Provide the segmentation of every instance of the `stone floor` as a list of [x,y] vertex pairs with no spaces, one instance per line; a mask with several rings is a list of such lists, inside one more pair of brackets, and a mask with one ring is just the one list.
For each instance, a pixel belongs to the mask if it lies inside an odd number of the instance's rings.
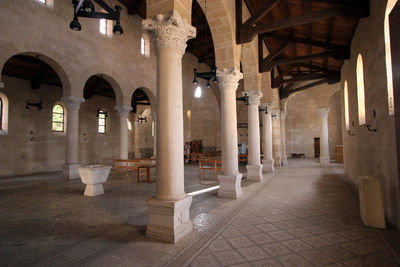
[[[261,183],[242,182],[244,196],[237,200],[221,199],[216,197],[216,191],[194,196],[191,211],[194,230],[190,235],[175,245],[158,242],[144,236],[147,217],[145,199],[155,193],[156,184],[136,183],[136,176],[126,177],[122,174],[112,174],[105,186],[105,195],[92,198],[82,196],[84,187],[79,180],[67,181],[60,179],[10,179],[0,181],[0,266],[228,266],[375,266],[400,266],[398,257],[399,249],[386,241],[387,230],[378,230],[364,227],[359,218],[358,198],[351,186],[345,181],[341,164],[321,169],[314,160],[291,160],[288,167],[280,168],[273,174],[266,175]],[[211,179],[199,180],[196,166],[185,166],[185,187],[187,193],[217,184]]]

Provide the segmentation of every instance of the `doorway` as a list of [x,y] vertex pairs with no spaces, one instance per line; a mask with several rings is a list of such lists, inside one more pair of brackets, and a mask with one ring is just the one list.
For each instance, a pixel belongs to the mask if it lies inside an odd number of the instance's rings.
[[319,158],[320,154],[320,139],[319,137],[315,137],[314,140],[314,156],[315,158]]

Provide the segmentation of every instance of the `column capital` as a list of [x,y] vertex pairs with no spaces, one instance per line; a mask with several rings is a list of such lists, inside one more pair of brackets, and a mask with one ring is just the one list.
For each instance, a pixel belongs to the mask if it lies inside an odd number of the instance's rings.
[[327,108],[320,108],[316,110],[318,111],[318,113],[321,118],[327,118],[329,113],[329,110],[331,109]]
[[187,44],[186,43],[188,40],[196,37],[196,28],[190,25],[187,20],[182,18],[176,10],[175,10],[165,14],[159,14],[154,18],[150,18],[142,21],[142,25],[143,29],[151,33],[156,43],[157,50],[158,49],[168,48],[173,49],[178,49],[181,54],[184,55]]
[[280,116],[281,120],[285,120],[286,119],[287,111],[286,110],[282,110],[281,112],[280,110]]
[[130,114],[129,113],[132,109],[132,107],[128,106],[116,106],[115,109],[119,114],[120,117],[126,117]]
[[79,110],[80,108],[81,103],[85,102],[85,99],[83,98],[72,96],[66,96],[68,97],[63,97],[62,96],[61,101],[64,102],[67,108],[67,110]]
[[248,100],[249,105],[259,105],[260,103],[260,99],[262,98],[263,94],[258,90],[250,90],[248,91],[244,91],[243,94],[248,96],[249,97]]
[[225,68],[223,69],[217,69],[217,73],[216,73],[218,80],[218,85],[221,91],[222,90],[230,90],[228,89],[236,90],[238,86],[238,82],[243,78],[243,74],[238,70],[235,68]]

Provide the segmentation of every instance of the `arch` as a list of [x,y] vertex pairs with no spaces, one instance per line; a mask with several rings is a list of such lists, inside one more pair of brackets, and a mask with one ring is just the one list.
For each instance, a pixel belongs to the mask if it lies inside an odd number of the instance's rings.
[[8,133],[8,115],[9,105],[9,101],[6,95],[1,92],[0,93],[0,99],[1,103],[0,112],[0,135],[7,135]]
[[66,57],[61,54],[44,43],[40,41],[40,44],[32,42],[27,42],[16,45],[16,44],[10,42],[0,46],[0,74],[4,66],[7,61],[12,57],[16,55],[27,55],[31,56],[36,57],[41,60],[48,64],[57,74],[62,83],[63,93],[64,96],[68,96],[71,95],[71,82],[70,77],[72,77],[75,71],[70,66]]
[[364,74],[363,59],[361,54],[359,54],[357,60],[356,74],[357,80],[357,91],[358,109],[358,113],[359,125],[362,125],[366,123],[365,104],[365,95],[364,78]]
[[387,3],[385,12],[384,25],[384,32],[385,52],[386,68],[387,82],[388,104],[389,115],[394,115],[394,104],[393,81],[392,64],[391,49],[390,34],[389,15],[392,10],[397,2],[397,0],[388,0]]
[[123,81],[120,75],[112,69],[105,66],[92,66],[83,71],[79,77],[79,86],[78,88],[79,92],[74,91],[74,95],[83,96],[84,87],[87,81],[93,76],[99,76],[108,82],[112,87],[116,97],[116,106],[122,106],[126,105],[129,106],[129,102],[128,98],[124,94],[121,85],[116,81]]
[[141,90],[146,94],[149,99],[149,101],[151,105],[152,112],[155,112],[157,107],[157,98],[153,92],[153,91],[146,87],[139,87],[133,90],[131,100],[136,90],[140,89]]
[[[199,4],[207,18],[214,44],[215,60],[217,68],[222,69],[235,67],[236,69],[240,69],[240,60],[241,46],[236,44],[235,21],[235,6],[232,0],[207,0],[207,11],[205,11],[205,6],[203,1],[200,1]],[[221,25],[227,25],[222,27]]]

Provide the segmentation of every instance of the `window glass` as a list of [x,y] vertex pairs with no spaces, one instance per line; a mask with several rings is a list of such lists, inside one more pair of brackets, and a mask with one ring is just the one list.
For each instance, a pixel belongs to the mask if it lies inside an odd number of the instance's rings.
[[366,123],[365,110],[365,96],[364,81],[363,60],[361,54],[358,55],[357,64],[357,68],[356,72],[357,76],[357,91],[358,107],[358,111],[359,125],[361,125]]
[[2,128],[2,124],[3,110],[3,101],[1,97],[0,98],[0,131]]
[[101,34],[106,35],[107,35],[107,23],[106,19],[100,19],[100,27],[99,29]]
[[98,133],[102,133],[102,134],[106,132],[106,112],[104,111],[99,111],[98,118]]
[[53,106],[52,121],[52,131],[55,132],[64,132],[64,109],[61,105],[57,104]]
[[349,110],[348,93],[348,85],[347,81],[345,81],[344,86],[344,98],[345,118],[345,122],[346,130],[349,131]]
[[388,104],[389,115],[393,115],[394,113],[394,108],[393,85],[392,63],[391,52],[390,32],[389,15],[395,5],[397,1],[398,0],[389,0],[387,3],[385,16],[384,23],[384,30],[385,52],[386,65],[387,81]]
[[144,55],[145,55],[145,42],[144,37],[141,37],[141,54]]

